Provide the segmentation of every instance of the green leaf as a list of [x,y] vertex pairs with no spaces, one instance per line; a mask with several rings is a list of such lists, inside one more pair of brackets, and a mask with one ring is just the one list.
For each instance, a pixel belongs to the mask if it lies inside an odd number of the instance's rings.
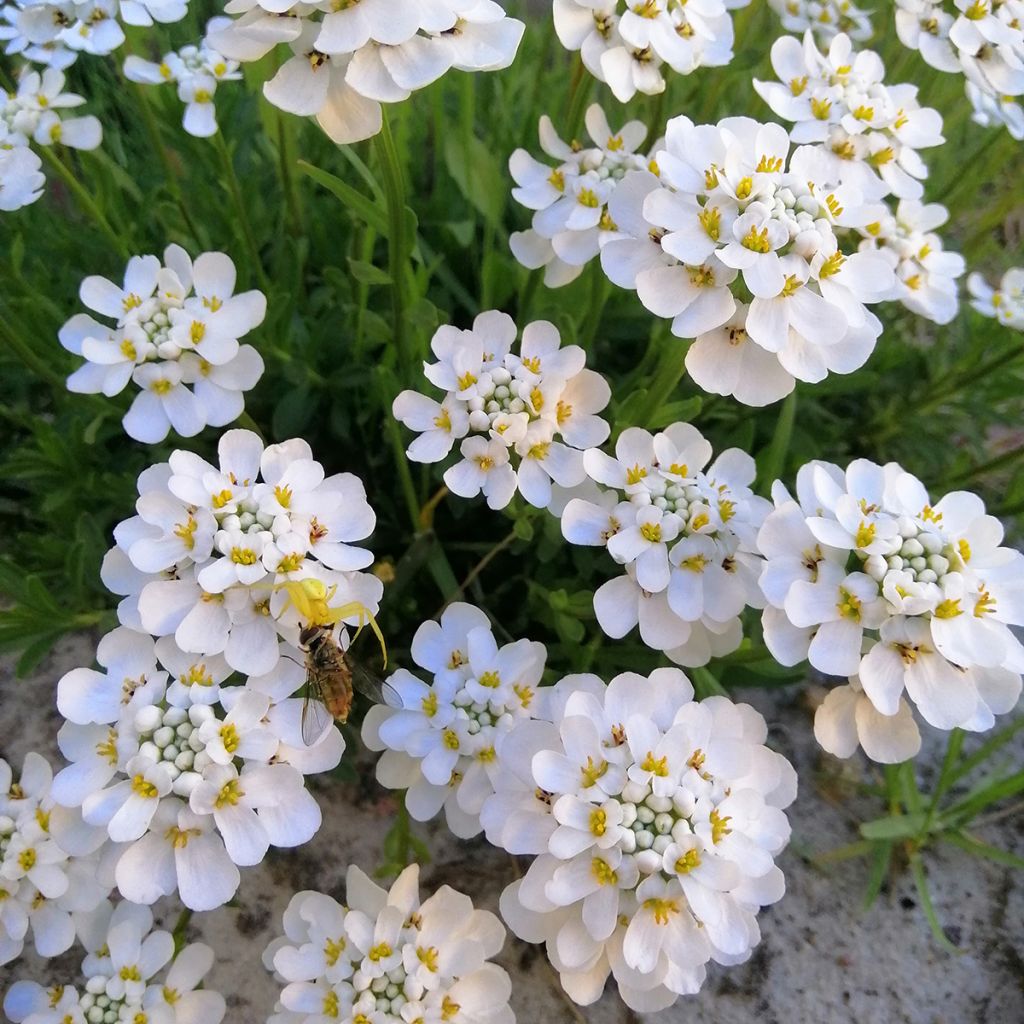
[[773,482],[781,477],[785,468],[795,421],[797,397],[795,389],[782,403],[772,440],[768,447],[759,454],[756,459],[758,467],[758,487],[762,492],[767,493]]
[[691,398],[663,404],[649,415],[645,423],[639,424],[653,430],[661,429],[675,422],[692,422],[699,414],[703,406],[703,398],[699,396],[692,396]]
[[874,840],[893,840],[913,838],[918,836],[926,824],[927,816],[923,813],[911,815],[894,815],[862,823],[859,829],[860,833],[865,839]]
[[462,194],[494,228],[500,228],[507,190],[498,160],[491,148],[475,136],[470,136],[467,147],[459,133],[450,133],[444,139],[444,154],[446,167]]
[[380,285],[391,285],[391,276],[383,270],[370,263],[349,257],[348,265],[353,277],[362,283],[373,286]]
[[513,529],[517,537],[525,541],[531,541],[536,533],[532,522],[528,517],[524,516],[517,519],[514,524]]
[[883,885],[888,874],[894,843],[882,841],[875,844],[872,854],[872,862],[864,897],[863,905],[866,909],[873,905],[881,891]]
[[946,935],[938,917],[932,901],[922,860],[919,852],[915,851],[910,855],[910,863],[911,871],[922,907],[936,941],[949,952],[959,954],[964,951],[951,942]]
[[1024,858],[1012,853],[990,845],[962,832],[949,832],[940,837],[945,841],[961,848],[969,853],[989,859],[1002,865],[1019,869],[1024,869]]
[[351,213],[387,238],[389,234],[389,226],[386,212],[372,200],[331,173],[300,159],[298,166],[301,171],[336,196]]
[[277,405],[273,413],[272,424],[273,435],[278,438],[301,436],[305,428],[312,419],[316,411],[317,401],[311,394],[307,386],[301,386],[287,392]]

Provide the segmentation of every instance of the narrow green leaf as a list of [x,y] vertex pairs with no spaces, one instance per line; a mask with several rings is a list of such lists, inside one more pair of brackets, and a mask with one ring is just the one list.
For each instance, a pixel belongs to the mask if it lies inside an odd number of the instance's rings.
[[926,823],[927,818],[924,813],[908,815],[893,815],[862,823],[859,829],[860,833],[865,839],[886,841],[911,838],[918,836]]
[[949,952],[959,954],[964,952],[947,937],[938,918],[931,896],[923,863],[919,852],[915,851],[910,856],[910,865],[911,871],[922,907],[936,941]]
[[871,908],[881,891],[889,871],[894,844],[886,840],[873,844],[872,861],[863,903],[864,909]]
[[985,742],[974,754],[967,758],[951,773],[949,785],[951,785],[972,771],[1005,745],[1024,727],[1024,715],[1022,715],[1009,725]]
[[1012,853],[983,842],[964,832],[951,832],[941,835],[942,840],[963,849],[969,853],[986,858],[1003,865],[1019,869],[1024,869],[1024,857]]
[[334,175],[301,159],[298,164],[301,171],[336,196],[350,212],[384,236],[389,236],[389,224],[385,211],[366,196]]

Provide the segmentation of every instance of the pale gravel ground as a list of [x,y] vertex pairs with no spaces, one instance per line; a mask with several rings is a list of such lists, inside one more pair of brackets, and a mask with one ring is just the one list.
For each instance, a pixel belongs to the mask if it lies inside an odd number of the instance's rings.
[[[803,790],[791,813],[795,840],[781,860],[790,890],[781,904],[762,913],[763,942],[749,963],[727,970],[714,968],[702,994],[642,1020],[655,1024],[1010,1024],[1024,1023],[1024,873],[1015,874],[952,849],[928,856],[937,912],[966,952],[957,958],[936,947],[918,907],[912,883],[906,876],[866,914],[859,910],[865,878],[864,864],[852,861],[825,874],[810,867],[800,854],[833,848],[856,838],[849,808],[842,810],[820,794],[827,776],[838,768],[835,762],[824,763],[810,738],[808,714],[789,697],[748,696],[770,720],[773,743],[796,762]],[[260,868],[244,870],[238,906],[194,919],[190,936],[210,942],[219,959],[209,983],[229,997],[227,1024],[259,1024],[270,1014],[277,990],[259,960],[293,891],[314,887],[341,897],[345,866],[351,862],[373,871],[393,805],[371,780],[357,786],[324,780],[314,785],[327,823],[311,844],[294,852],[273,854]],[[78,638],[66,644],[31,679],[14,680],[9,662],[0,662],[0,754],[17,763],[32,748],[56,757],[54,738],[59,722],[53,703],[56,681],[66,669],[91,660],[91,638]],[[596,1006],[574,1011],[559,995],[555,979],[539,951],[510,938],[501,961],[513,973],[513,1006],[521,1024],[585,1021],[589,1024],[637,1024],[610,990]],[[435,825],[421,829],[436,859],[423,872],[424,889],[448,883],[469,893],[479,905],[494,909],[500,888],[514,876],[508,859],[482,842],[461,843]],[[0,970],[2,988],[18,977],[67,978],[77,973],[77,954],[46,965],[33,955]],[[1024,814],[991,825],[982,833],[985,839],[1024,854]],[[1024,741],[1007,758],[1024,762]],[[172,924],[178,909],[168,905],[163,917]]]

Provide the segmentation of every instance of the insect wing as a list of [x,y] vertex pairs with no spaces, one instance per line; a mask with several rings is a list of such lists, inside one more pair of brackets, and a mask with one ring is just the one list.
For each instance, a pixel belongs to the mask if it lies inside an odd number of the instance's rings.
[[322,689],[311,676],[307,680],[306,693],[301,716],[301,733],[304,744],[308,747],[314,746],[324,735],[332,723],[333,719],[322,698]]
[[402,702],[397,690],[389,683],[381,679],[361,664],[350,657],[345,657],[351,671],[353,687],[376,704],[386,704],[390,707],[401,708]]

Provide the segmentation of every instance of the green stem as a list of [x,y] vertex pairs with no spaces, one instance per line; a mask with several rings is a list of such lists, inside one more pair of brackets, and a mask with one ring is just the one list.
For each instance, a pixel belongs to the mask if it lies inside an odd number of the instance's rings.
[[65,390],[66,384],[64,377],[59,373],[44,359],[39,355],[18,335],[13,327],[9,327],[4,320],[0,320],[0,335],[5,345],[11,349],[31,371],[61,391]]
[[697,698],[702,699],[712,696],[729,696],[728,692],[714,674],[707,667],[695,667],[690,672]]
[[519,323],[525,325],[530,319],[529,315],[533,301],[542,279],[544,271],[540,269],[527,271],[517,301],[517,315]]
[[585,69],[582,62],[582,58],[577,58],[579,63],[576,75],[573,80],[571,97],[565,129],[565,137],[571,141],[579,132],[590,95],[593,80],[591,75]]
[[243,410],[238,418],[237,423],[240,428],[249,430],[257,434],[261,440],[265,441],[264,435],[259,426],[248,412]]
[[589,305],[586,315],[582,323],[578,338],[578,342],[586,351],[591,352],[596,334],[599,328],[603,312],[611,293],[611,286],[601,268],[599,262],[595,262],[589,270],[592,275]]
[[797,401],[797,393],[795,389],[785,398],[781,407],[772,440],[765,456],[760,465],[758,485],[761,492],[768,492],[772,485],[784,472],[789,452],[795,421]]
[[938,807],[941,799],[952,783],[954,766],[957,764],[962,747],[965,733],[960,729],[953,729],[950,734],[940,773],[935,788],[928,805],[927,812],[922,834],[930,832],[938,812]]
[[945,485],[965,483],[987,475],[992,472],[1008,467],[1024,456],[1024,447],[1016,447],[975,466],[948,479]]
[[186,932],[192,916],[192,910],[184,907],[173,929],[172,934],[174,945],[174,955],[176,958],[186,944],[187,940]]
[[382,170],[389,225],[388,253],[391,286],[393,330],[398,357],[400,377],[403,383],[411,383],[413,371],[413,357],[405,318],[407,273],[407,250],[405,236],[405,208],[403,175],[389,121],[385,113],[380,134],[374,140]]
[[131,249],[120,237],[84,186],[78,181],[77,177],[54,150],[54,147],[40,147],[38,151],[62,179],[75,198],[81,209],[91,217],[119,254],[126,261],[132,257]]
[[138,100],[138,106],[141,111],[144,125],[152,146],[157,151],[164,169],[165,180],[190,235],[201,245],[201,240],[196,226],[182,192],[176,168],[168,150],[163,141],[147,90],[149,86],[137,83],[129,83],[125,79],[125,83],[133,91]]
[[277,127],[279,166],[283,189],[285,193],[289,217],[296,237],[301,237],[305,231],[301,201],[293,169],[296,161],[293,145],[292,132],[292,119],[281,110],[275,107]]
[[414,534],[420,533],[422,529],[421,520],[421,510],[415,485],[403,443],[398,423],[391,412],[383,384],[384,380],[383,374],[380,383],[386,428],[390,439],[396,468]]
[[899,410],[899,418],[896,422],[890,421],[874,434],[875,442],[883,442],[902,430],[909,412],[918,413],[934,409],[954,395],[967,388],[976,381],[987,378],[993,373],[1024,355],[1024,343],[1018,343],[991,359],[972,368],[969,372],[949,375],[932,384],[931,391],[923,401],[915,403],[904,403]]
[[257,243],[248,214],[247,208],[231,154],[222,133],[218,131],[213,137],[213,143],[221,161],[244,241],[249,253],[254,272],[259,282],[262,291],[269,293],[270,283],[262,264]]

